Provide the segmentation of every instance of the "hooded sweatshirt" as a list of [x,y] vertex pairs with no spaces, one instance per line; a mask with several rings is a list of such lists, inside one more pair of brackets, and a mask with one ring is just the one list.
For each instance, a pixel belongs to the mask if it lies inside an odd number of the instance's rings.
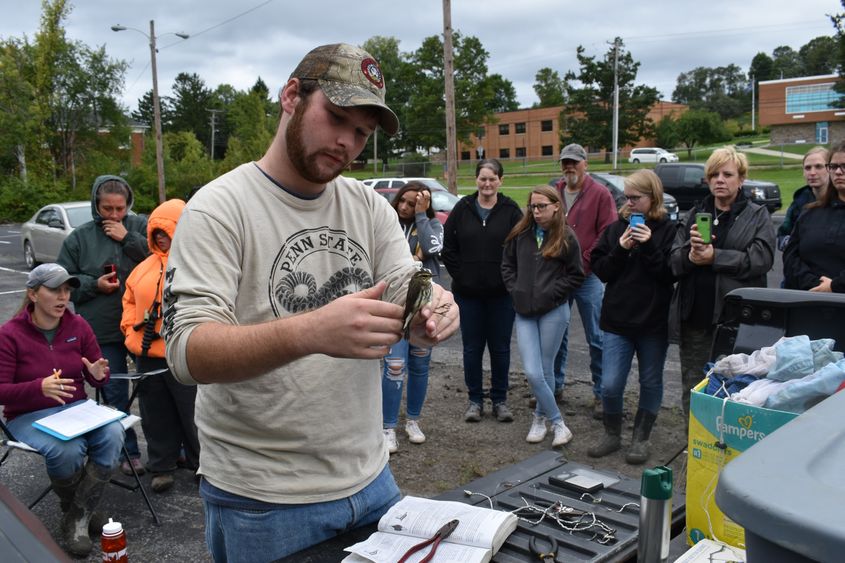
[[[92,186],[91,199],[93,220],[76,228],[64,242],[57,260],[70,274],[79,278],[81,285],[72,291],[71,298],[77,311],[92,327],[100,345],[122,343],[125,338],[120,330],[121,312],[121,302],[125,281],[131,272],[148,254],[145,217],[129,214],[134,201],[133,191],[122,177],[106,175],[97,178]],[[97,210],[97,191],[102,184],[112,180],[124,184],[128,190],[127,213],[122,222],[127,231],[125,238],[119,242],[106,235],[102,227],[103,219]],[[98,279],[103,275],[105,264],[115,264],[121,286],[117,291],[107,294],[99,292],[97,288]]]
[[163,230],[172,240],[175,236],[177,222],[186,204],[181,199],[172,199],[161,204],[151,213],[147,225],[147,242],[151,254],[134,269],[126,281],[126,289],[123,295],[123,310],[120,328],[124,335],[126,348],[133,354],[142,356],[143,340],[146,327],[145,319],[149,319],[154,329],[147,356],[157,358],[165,358],[164,340],[159,337],[161,326],[161,305],[164,286],[164,280],[169,252],[161,251],[152,234],[157,230]]

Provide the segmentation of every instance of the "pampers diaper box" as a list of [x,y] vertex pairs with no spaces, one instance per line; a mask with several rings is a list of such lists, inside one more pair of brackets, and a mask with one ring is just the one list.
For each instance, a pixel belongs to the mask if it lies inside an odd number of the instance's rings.
[[728,401],[702,393],[708,382],[707,378],[694,388],[691,394],[686,493],[686,529],[688,545],[693,545],[703,538],[718,540],[741,549],[745,548],[744,530],[720,511],[715,502],[715,495],[719,474],[725,465],[784,424],[795,418],[796,414]]

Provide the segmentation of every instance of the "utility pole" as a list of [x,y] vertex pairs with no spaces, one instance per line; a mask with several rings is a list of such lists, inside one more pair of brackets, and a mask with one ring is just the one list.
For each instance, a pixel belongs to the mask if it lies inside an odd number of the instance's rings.
[[756,88],[754,75],[750,75],[751,83],[752,95],[752,99],[751,120],[752,118],[751,126],[752,132],[756,130],[756,105],[755,92]]
[[451,23],[451,0],[443,0],[444,53],[444,76],[445,88],[446,122],[447,152],[446,158],[447,168],[446,180],[449,191],[453,194],[457,195],[457,183],[456,179],[457,163],[456,125],[454,91],[452,30]]
[[150,46],[153,89],[154,123],[155,130],[156,154],[159,204],[166,201],[166,197],[163,156],[163,148],[160,103],[158,91],[158,87],[156,57],[156,39],[154,27],[154,20],[150,20],[150,32],[149,36]]
[[617,171],[618,141],[619,115],[619,97],[618,74],[618,53],[620,45],[620,38],[616,37],[614,41],[614,82],[613,105],[612,141],[613,158],[612,161],[613,172]]
[[212,163],[214,159],[215,138],[216,128],[216,116],[218,113],[222,113],[223,110],[215,109],[207,109],[207,111],[211,113],[210,124],[211,128],[210,151],[210,156]]

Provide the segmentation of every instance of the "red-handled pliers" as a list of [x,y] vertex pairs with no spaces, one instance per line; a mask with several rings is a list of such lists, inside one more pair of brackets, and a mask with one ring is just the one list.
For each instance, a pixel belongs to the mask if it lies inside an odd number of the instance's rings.
[[424,558],[420,560],[420,563],[427,563],[432,559],[441,541],[450,535],[458,526],[460,520],[454,519],[445,524],[436,532],[432,538],[415,545],[406,552],[397,563],[404,563],[413,554],[425,548],[430,545],[433,545],[432,549]]

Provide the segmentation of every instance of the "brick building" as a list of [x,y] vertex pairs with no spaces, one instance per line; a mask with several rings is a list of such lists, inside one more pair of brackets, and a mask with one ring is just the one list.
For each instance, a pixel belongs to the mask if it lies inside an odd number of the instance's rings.
[[771,144],[784,144],[801,143],[826,144],[845,140],[845,101],[842,95],[834,91],[834,85],[840,80],[837,74],[764,81],[759,82],[759,121],[761,126],[770,127]]
[[[485,158],[510,159],[527,159],[536,160],[556,157],[560,150],[560,116],[563,106],[545,108],[523,109],[495,114],[496,123],[483,126],[483,136],[473,135],[469,143],[461,145],[459,152],[459,160],[473,160],[479,157],[478,147],[483,147]],[[647,115],[656,123],[665,116],[672,115],[676,117],[688,109],[686,105],[679,103],[659,101]],[[651,140],[643,139],[636,146],[652,146]]]

